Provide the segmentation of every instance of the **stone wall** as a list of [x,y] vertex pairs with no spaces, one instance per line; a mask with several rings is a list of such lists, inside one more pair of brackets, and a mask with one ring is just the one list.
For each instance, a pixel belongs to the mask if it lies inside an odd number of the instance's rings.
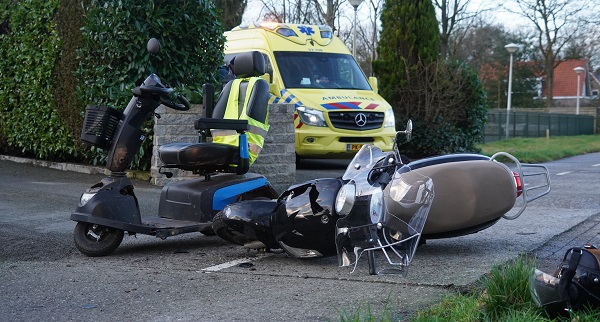
[[[250,168],[250,172],[262,174],[267,178],[277,191],[282,191],[294,182],[295,176],[295,139],[293,121],[294,106],[290,104],[270,104],[269,109],[269,120],[270,128],[263,148],[258,158]],[[175,175],[169,179],[164,175],[159,173],[159,168],[162,163],[158,157],[158,148],[163,144],[175,142],[188,142],[192,143],[198,141],[198,134],[194,127],[194,121],[205,113],[201,105],[193,105],[189,111],[177,111],[161,106],[155,111],[162,117],[156,120],[154,128],[154,142],[151,172],[152,182],[157,185],[164,185],[171,181],[198,177],[190,172],[173,169],[167,169]]]

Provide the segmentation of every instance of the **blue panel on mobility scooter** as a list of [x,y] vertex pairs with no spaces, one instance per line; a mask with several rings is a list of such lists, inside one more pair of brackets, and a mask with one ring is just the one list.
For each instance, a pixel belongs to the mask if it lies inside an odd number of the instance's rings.
[[258,177],[251,181],[246,181],[226,187],[220,189],[216,191],[213,196],[213,210],[221,210],[231,203],[236,202],[240,194],[260,188],[269,185],[268,181],[263,177]]
[[263,175],[248,173],[244,175],[228,174],[221,174],[213,176],[208,181],[202,178],[186,180],[172,183],[163,188],[159,205],[159,217],[181,220],[186,220],[198,222],[210,222],[216,213],[221,210],[228,204],[236,201],[239,196],[245,193],[264,187],[275,192]]

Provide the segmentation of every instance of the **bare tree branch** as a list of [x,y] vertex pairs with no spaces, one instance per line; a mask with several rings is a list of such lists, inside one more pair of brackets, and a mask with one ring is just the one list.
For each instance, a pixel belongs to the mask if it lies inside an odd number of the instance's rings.
[[529,20],[536,31],[536,40],[538,49],[541,53],[544,61],[545,83],[547,96],[546,101],[546,107],[549,108],[552,106],[553,95],[554,69],[558,63],[562,51],[566,44],[570,42],[577,30],[583,26],[589,19],[588,14],[594,12],[589,10],[594,0],[512,0],[516,3],[520,10],[510,11]]
[[449,41],[456,31],[456,28],[461,25],[469,25],[475,17],[479,16],[483,13],[498,9],[499,5],[494,5],[490,7],[480,7],[470,10],[471,0],[433,0],[433,3],[438,13],[438,18],[440,26],[440,54],[444,59],[449,57]]

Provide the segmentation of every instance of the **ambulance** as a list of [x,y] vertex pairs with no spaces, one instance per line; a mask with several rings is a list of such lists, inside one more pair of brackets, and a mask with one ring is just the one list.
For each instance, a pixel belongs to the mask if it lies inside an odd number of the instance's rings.
[[385,151],[391,150],[395,133],[395,121],[392,108],[377,92],[377,79],[373,77],[367,78],[343,42],[335,36],[330,26],[266,22],[238,26],[225,34],[226,38],[225,51],[225,62],[229,62],[236,54],[253,50],[261,52],[265,59],[267,73],[263,76],[270,84],[270,103],[286,103],[295,105],[294,121],[297,160],[305,158],[351,158],[365,144],[373,144]]

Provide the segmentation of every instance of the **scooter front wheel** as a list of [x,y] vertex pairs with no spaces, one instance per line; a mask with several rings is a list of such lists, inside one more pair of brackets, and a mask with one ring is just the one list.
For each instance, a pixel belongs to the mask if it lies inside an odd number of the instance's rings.
[[240,245],[244,245],[250,241],[246,236],[229,227],[225,221],[226,217],[222,212],[218,212],[213,220],[212,227],[213,231],[220,237],[228,242]]
[[92,257],[98,257],[107,255],[111,253],[119,246],[123,239],[125,231],[117,229],[90,223],[78,222],[74,230],[74,241],[78,250],[85,255]]

